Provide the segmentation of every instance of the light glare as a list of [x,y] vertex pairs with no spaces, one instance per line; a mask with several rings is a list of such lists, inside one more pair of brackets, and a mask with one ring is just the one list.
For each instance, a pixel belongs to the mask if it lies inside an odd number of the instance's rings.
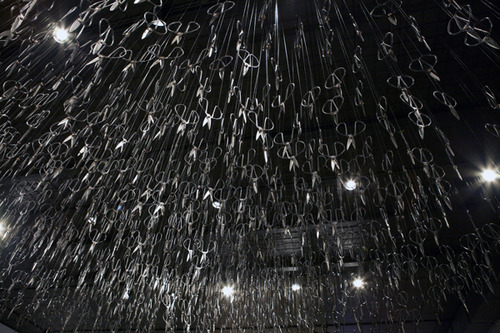
[[234,292],[234,287],[232,286],[226,286],[222,288],[222,293],[225,295],[223,296],[229,297],[233,296]]
[[356,187],[356,182],[353,180],[352,179],[348,180],[345,184],[345,188],[350,191],[353,191]]
[[7,235],[7,230],[3,223],[0,223],[0,239],[4,239]]
[[293,291],[297,291],[301,289],[301,286],[297,284],[293,284],[291,288],[292,288]]
[[498,175],[495,171],[491,169],[488,169],[483,171],[482,176],[485,181],[490,182],[495,181],[498,176]]
[[166,26],[166,23],[163,21],[159,19],[157,19],[153,21],[152,20],[151,24],[157,27],[162,27]]
[[53,36],[57,43],[63,43],[67,41],[69,37],[69,34],[65,29],[58,27],[54,30]]
[[353,286],[358,289],[363,287],[364,285],[364,284],[363,280],[359,278],[355,278],[353,281]]

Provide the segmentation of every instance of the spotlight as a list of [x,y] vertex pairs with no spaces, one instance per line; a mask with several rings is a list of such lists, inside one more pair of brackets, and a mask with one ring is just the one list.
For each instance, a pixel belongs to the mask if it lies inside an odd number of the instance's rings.
[[495,181],[498,176],[497,172],[495,170],[489,169],[487,169],[483,171],[482,176],[483,179],[488,182],[492,182]]
[[298,284],[293,284],[291,288],[293,291],[297,291],[301,289],[301,286]]
[[232,297],[234,293],[234,287],[232,286],[226,286],[224,287],[223,287],[221,292],[222,292],[225,297]]
[[355,288],[359,289],[363,287],[365,283],[364,282],[363,280],[358,277],[359,278],[355,278],[352,283]]
[[356,182],[353,180],[352,179],[348,180],[345,184],[345,188],[349,191],[353,191],[356,187]]
[[68,31],[62,28],[58,27],[56,27],[53,33],[53,37],[55,41],[59,43],[63,43],[65,42],[69,39],[69,35]]

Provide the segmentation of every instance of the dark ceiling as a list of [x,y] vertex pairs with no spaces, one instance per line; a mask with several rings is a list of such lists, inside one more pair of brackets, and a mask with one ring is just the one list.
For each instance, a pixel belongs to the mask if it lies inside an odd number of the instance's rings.
[[[2,89],[0,100],[0,322],[20,332],[220,332],[499,332],[500,283],[496,280],[500,269],[500,181],[487,182],[480,177],[486,167],[498,172],[500,153],[500,94],[499,7],[491,1],[403,1],[301,0],[231,1],[125,0],[69,2],[40,0],[20,1],[0,0],[0,53]],[[58,26],[70,30],[69,40],[59,44],[52,36]],[[233,285],[234,295],[226,298],[220,290]],[[352,285],[356,276],[364,280],[362,289]]]

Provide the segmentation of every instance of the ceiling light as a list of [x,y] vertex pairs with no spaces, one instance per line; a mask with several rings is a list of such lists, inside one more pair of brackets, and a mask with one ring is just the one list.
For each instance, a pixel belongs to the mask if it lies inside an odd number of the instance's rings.
[[353,191],[356,187],[356,182],[353,180],[352,179],[348,180],[345,184],[345,188],[349,191]]
[[301,286],[298,284],[293,284],[291,288],[293,291],[297,291],[301,289]]
[[364,281],[358,277],[359,278],[355,278],[352,283],[355,288],[359,289],[363,287],[364,285]]
[[221,292],[222,292],[225,297],[232,297],[234,293],[234,287],[232,286],[226,286],[224,287],[223,287]]
[[498,176],[497,172],[495,170],[489,169],[483,170],[482,177],[485,181],[490,182],[495,181]]
[[53,33],[53,37],[57,43],[63,43],[65,42],[69,39],[69,35],[68,31],[62,28],[58,27],[56,27]]

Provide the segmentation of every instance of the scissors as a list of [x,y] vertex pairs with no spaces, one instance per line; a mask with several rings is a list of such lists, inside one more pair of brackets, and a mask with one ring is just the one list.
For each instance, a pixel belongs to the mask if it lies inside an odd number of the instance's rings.
[[194,21],[190,21],[185,27],[184,31],[181,31],[182,25],[183,25],[180,21],[176,21],[171,23],[167,26],[167,30],[175,35],[174,39],[172,40],[171,44],[178,44],[181,42],[181,38],[186,34],[192,33],[195,32],[200,29],[200,25],[196,22]]
[[339,134],[348,138],[346,146],[346,152],[351,146],[356,149],[355,137],[359,135],[364,132],[366,128],[366,124],[362,121],[358,120],[356,120],[354,124],[354,126],[349,126],[344,122],[340,123],[336,126],[336,130]]

